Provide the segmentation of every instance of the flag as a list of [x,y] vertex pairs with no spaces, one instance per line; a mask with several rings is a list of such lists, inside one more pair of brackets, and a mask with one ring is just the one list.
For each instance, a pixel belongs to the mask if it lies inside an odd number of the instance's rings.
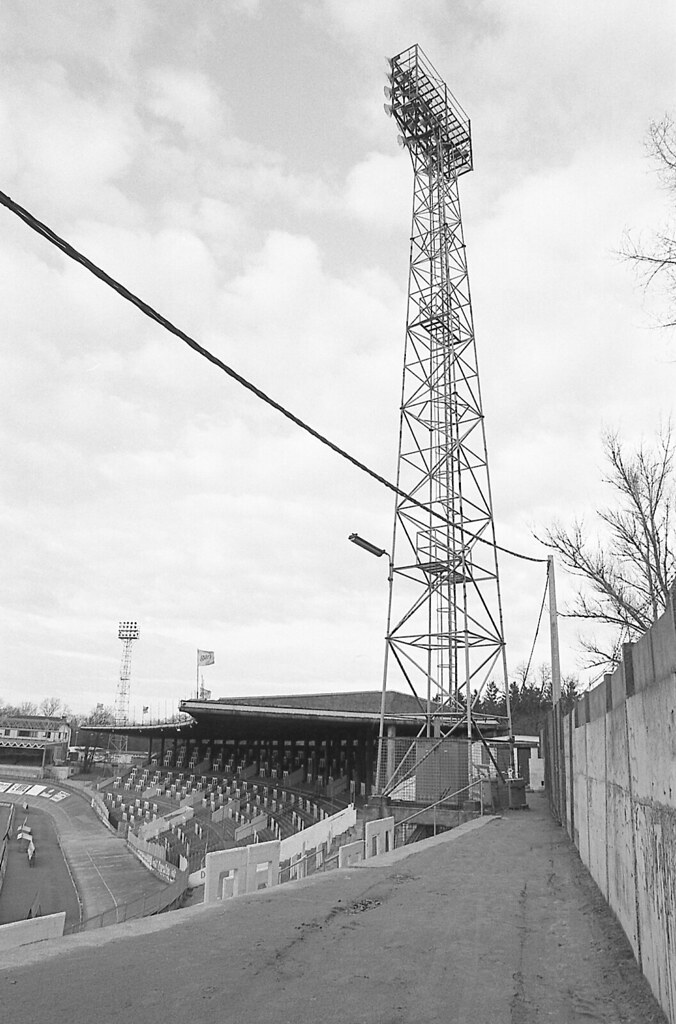
[[214,663],[214,651],[204,651],[198,649],[197,653],[198,655],[198,666],[213,665]]
[[149,706],[143,706],[142,710],[142,714],[146,715],[149,711]]

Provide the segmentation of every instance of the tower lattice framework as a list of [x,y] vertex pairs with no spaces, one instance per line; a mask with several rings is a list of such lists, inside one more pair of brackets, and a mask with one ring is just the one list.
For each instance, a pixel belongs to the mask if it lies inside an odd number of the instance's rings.
[[[116,697],[114,710],[116,727],[126,727],[129,723],[129,713],[132,649],[134,641],[139,638],[140,632],[137,622],[125,621],[119,623],[118,637],[122,642],[122,654],[119,680],[116,692]],[[112,738],[112,749],[118,755],[127,752],[127,735],[115,734]]]
[[[390,60],[387,112],[392,114],[399,128],[398,142],[410,152],[414,176],[409,281],[397,479],[398,487],[412,498],[398,497],[395,509],[383,697],[383,715],[387,688],[404,679],[426,713],[426,736],[473,736],[473,703],[495,673],[505,687],[508,718],[509,705],[503,625],[486,441],[458,185],[459,178],[472,169],[471,122],[416,44]],[[379,754],[378,788],[385,793],[392,788],[397,765]]]

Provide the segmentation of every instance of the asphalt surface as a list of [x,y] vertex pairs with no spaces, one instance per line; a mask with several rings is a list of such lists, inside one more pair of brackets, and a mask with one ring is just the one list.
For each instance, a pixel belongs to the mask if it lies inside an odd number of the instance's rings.
[[[16,811],[8,847],[8,866],[0,896],[0,925],[24,919],[31,908],[44,916],[62,911],[66,911],[66,926],[78,924],[80,911],[78,896],[71,876],[60,849],[56,832],[50,814],[34,806],[26,815],[19,806]],[[17,826],[25,821],[30,826],[35,848],[33,866],[29,865],[26,853],[27,842],[16,838]]]
[[[29,822],[34,811],[49,815],[59,841],[60,849],[51,848],[52,869],[63,881],[64,902],[73,886],[60,874],[64,856],[70,874],[75,882],[81,906],[81,916],[85,920],[134,900],[143,895],[149,896],[165,889],[165,884],[150,873],[128,849],[123,839],[109,831],[95,814],[90,805],[90,796],[85,787],[78,787],[68,784],[60,784],[53,788],[69,793],[68,797],[57,803],[38,797],[28,797],[29,809]],[[21,907],[28,896],[28,907],[33,894],[28,891],[33,884],[32,873],[26,878],[15,872],[13,886],[23,885],[26,891],[12,896]],[[3,802],[14,802],[17,806],[15,822],[22,820],[21,806],[25,796],[4,792],[0,796]],[[46,847],[38,845],[36,865],[51,853]],[[0,898],[0,907],[10,891],[7,877]],[[57,909],[68,909],[65,904]]]
[[532,1024],[543,1020],[557,1024],[654,1024],[665,1021],[634,961],[626,939],[562,829],[552,821],[542,796],[532,795],[531,810],[473,822],[459,830],[368,862],[368,866],[328,873],[208,907],[200,906],[24,948],[0,957],[0,998],[9,1021],[24,1024],[47,1017],[52,1024],[106,1024],[136,1018],[147,1024],[226,1022],[265,1024],[403,1024],[415,1020],[431,1024]]

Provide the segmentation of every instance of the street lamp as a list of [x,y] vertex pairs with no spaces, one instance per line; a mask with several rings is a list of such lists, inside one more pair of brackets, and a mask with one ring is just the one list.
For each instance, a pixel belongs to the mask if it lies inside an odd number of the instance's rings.
[[376,557],[380,557],[383,555],[389,553],[384,549],[380,548],[368,541],[362,538],[356,533],[350,534],[348,539],[353,543],[367,551]]
[[376,788],[381,787],[378,791],[382,792],[380,781],[382,768],[386,702],[386,691],[389,649],[389,638],[391,621],[392,605],[393,559],[388,551],[375,545],[361,537],[357,533],[353,533],[347,538],[353,543],[374,556],[379,558],[386,554],[388,561],[388,577],[389,591],[383,672],[379,728],[378,748],[376,770]]

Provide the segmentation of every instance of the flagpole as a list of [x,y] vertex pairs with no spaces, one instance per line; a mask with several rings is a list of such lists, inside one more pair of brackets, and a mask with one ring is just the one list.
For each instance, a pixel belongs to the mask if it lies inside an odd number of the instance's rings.
[[199,701],[199,649],[196,656],[197,658],[196,671],[196,697]]

